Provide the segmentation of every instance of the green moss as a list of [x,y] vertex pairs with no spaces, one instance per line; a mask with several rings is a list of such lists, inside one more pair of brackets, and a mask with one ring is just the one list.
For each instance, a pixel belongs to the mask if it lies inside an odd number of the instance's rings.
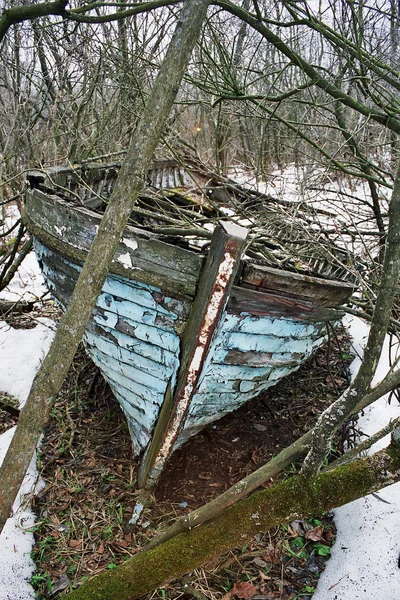
[[90,581],[77,590],[66,596],[66,600],[115,600],[132,600],[204,564],[228,549],[245,543],[259,532],[264,532],[272,527],[289,521],[296,517],[310,517],[351,501],[381,487],[389,481],[391,473],[395,472],[400,462],[399,456],[393,461],[390,454],[383,451],[376,455],[362,459],[310,478],[296,476],[280,483],[273,487],[256,493],[225,510],[221,516],[212,521],[203,524],[186,533],[178,535],[151,550],[141,553],[111,572],[106,573]]

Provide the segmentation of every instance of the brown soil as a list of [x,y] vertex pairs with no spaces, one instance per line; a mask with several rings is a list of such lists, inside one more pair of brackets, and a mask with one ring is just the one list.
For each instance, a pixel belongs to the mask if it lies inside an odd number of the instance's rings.
[[[130,533],[125,526],[130,517],[137,493],[135,485],[137,466],[131,455],[131,445],[125,421],[118,404],[96,369],[82,352],[77,356],[66,383],[53,410],[40,451],[40,472],[47,485],[33,501],[38,517],[34,555],[39,570],[34,578],[39,598],[53,598],[85,578],[111,568],[135,553],[158,531],[186,512],[208,501],[254,470],[309,429],[318,415],[347,385],[348,343],[342,330],[337,336],[314,355],[300,370],[237,411],[208,427],[173,455],[156,489],[154,497],[144,512],[142,524],[135,533]],[[192,597],[202,600],[209,598],[252,597],[256,600],[310,598],[334,539],[334,530],[328,515],[317,520],[295,523],[257,537],[252,543],[222,557],[219,562],[198,570],[180,581],[153,593],[151,597],[169,598]],[[341,439],[337,439],[339,452]]]

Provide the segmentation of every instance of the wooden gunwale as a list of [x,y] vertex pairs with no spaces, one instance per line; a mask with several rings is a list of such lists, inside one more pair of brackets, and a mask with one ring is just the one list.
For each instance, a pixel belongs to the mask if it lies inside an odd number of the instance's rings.
[[285,293],[294,298],[308,298],[312,301],[318,301],[320,306],[338,306],[344,303],[353,289],[353,285],[349,283],[321,278],[294,272],[282,270],[262,265],[247,264],[244,268],[241,279],[242,286],[261,291],[267,289],[276,293]]
[[[261,265],[257,265],[246,259],[232,291],[228,306],[233,311],[252,311],[256,314],[281,314],[295,318],[317,320],[330,320],[338,317],[329,309],[342,305],[352,292],[353,286],[346,282],[320,278]],[[189,300],[194,297],[205,257],[199,253],[161,241],[154,235],[128,225],[119,250],[109,272],[158,287],[165,293]],[[73,262],[83,263],[102,216],[91,210],[68,202],[56,195],[35,188],[27,191],[23,217],[26,225],[33,235],[51,249],[57,251]],[[128,268],[118,259],[125,255],[132,264],[132,268]],[[132,250],[128,245],[139,246]],[[63,231],[67,224],[70,230]]]
[[255,316],[266,316],[285,317],[303,321],[335,321],[339,319],[343,316],[343,311],[338,310],[332,304],[332,308],[319,305],[317,299],[313,302],[309,297],[291,296],[288,294],[283,295],[278,292],[272,293],[266,290],[259,290],[248,287],[240,287],[236,284],[232,289],[230,298],[228,302],[227,309],[229,313],[238,315],[245,313]]
[[[155,286],[172,295],[193,297],[196,290],[199,273],[202,267],[204,256],[160,241],[128,225],[125,230],[124,236],[110,269],[111,273]],[[72,262],[83,263],[101,220],[101,215],[83,207],[73,205],[54,195],[46,194],[40,190],[35,189],[27,192],[23,216],[26,226],[34,236],[51,249],[56,251]],[[127,255],[132,263],[130,267],[125,266],[120,260]]]

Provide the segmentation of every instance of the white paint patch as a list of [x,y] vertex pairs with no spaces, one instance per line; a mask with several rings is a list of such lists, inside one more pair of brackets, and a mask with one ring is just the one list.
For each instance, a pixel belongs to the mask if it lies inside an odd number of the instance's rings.
[[63,236],[66,230],[66,227],[64,226],[59,227],[55,225],[54,228],[56,232],[57,232],[60,237],[64,237]]
[[132,261],[129,253],[127,253],[119,256],[117,260],[121,264],[126,268],[128,269],[132,268]]
[[134,251],[135,250],[138,248],[138,244],[135,240],[127,238],[123,238],[122,243],[129,248]]

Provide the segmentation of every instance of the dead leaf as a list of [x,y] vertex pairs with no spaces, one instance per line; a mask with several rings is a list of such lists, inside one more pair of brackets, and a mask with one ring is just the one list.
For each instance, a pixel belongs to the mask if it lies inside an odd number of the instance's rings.
[[81,549],[82,547],[82,540],[73,539],[69,541],[69,546],[72,548]]
[[249,599],[256,594],[257,590],[250,582],[238,582],[240,583],[235,583],[231,591],[232,595],[234,595],[241,599]]
[[57,515],[53,514],[52,513],[49,517],[50,520],[53,524],[58,525],[60,524],[60,521]]
[[130,532],[125,532],[124,535],[124,539],[128,544],[132,544],[132,533]]
[[123,539],[117,539],[119,540],[115,540],[114,545],[124,548],[126,548],[130,546],[130,543],[127,541]]
[[268,547],[263,555],[263,558],[267,563],[278,564],[280,563],[280,552],[279,548],[269,543]]
[[259,459],[259,453],[260,453],[258,448],[255,448],[252,453],[251,458],[252,462],[256,465]]
[[255,557],[253,560],[253,564],[254,562],[258,567],[263,568],[267,567],[267,563],[259,557]]
[[306,532],[305,535],[306,539],[308,539],[315,542],[319,541],[323,538],[324,530],[324,526],[320,525]]
[[333,532],[329,530],[327,530],[324,535],[325,539],[328,543],[332,541],[333,540],[335,536]]
[[300,534],[300,536],[304,535],[304,531],[300,531],[296,529],[295,529],[289,525],[288,527],[287,534],[289,538],[297,538]]

